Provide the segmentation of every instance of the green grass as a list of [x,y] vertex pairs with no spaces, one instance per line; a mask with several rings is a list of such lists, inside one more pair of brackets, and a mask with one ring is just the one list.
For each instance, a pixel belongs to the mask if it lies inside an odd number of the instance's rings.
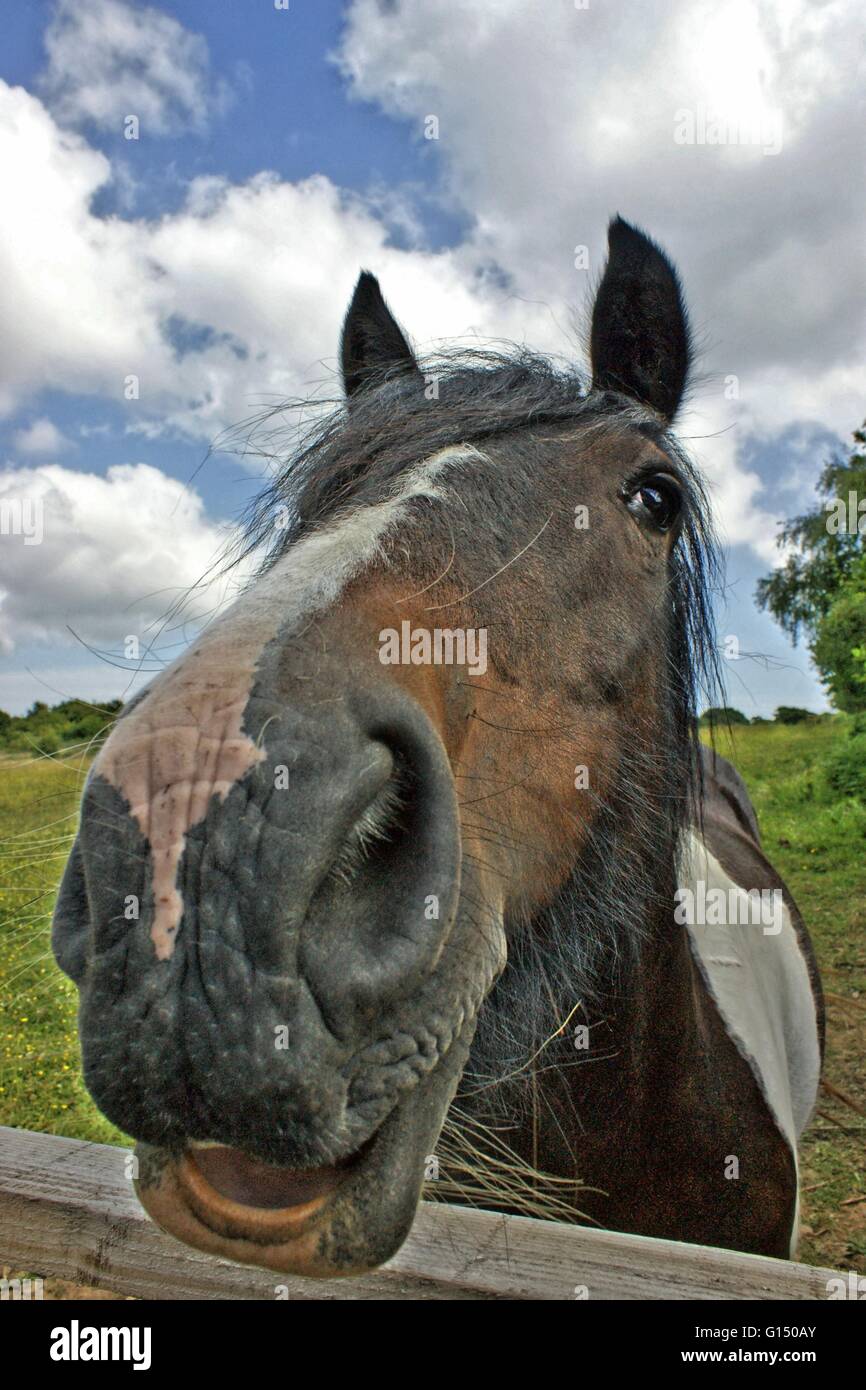
[[76,754],[63,759],[0,758],[0,1124],[112,1143],[131,1143],[99,1113],[82,1084],[76,1026],[77,990],[55,965],[50,948],[50,924],[56,889],[71,845],[85,770]]
[[[828,999],[827,1080],[861,1107],[861,1113],[825,1092],[804,1143],[802,1155],[806,1231],[800,1254],[804,1260],[866,1270],[866,1202],[850,1201],[865,1194],[866,1087],[863,1065],[866,1005],[866,805],[834,794],[822,770],[822,762],[848,733],[845,719],[794,725],[737,726],[732,735],[716,730],[715,745],[739,767],[754,800],[767,854],[785,878],[804,915],[815,942]],[[0,761],[0,1123],[112,1143],[130,1143],[99,1114],[82,1085],[75,1022],[76,990],[57,969],[50,952],[50,919],[56,888],[72,840],[84,770],[82,761],[76,754],[53,759]]]

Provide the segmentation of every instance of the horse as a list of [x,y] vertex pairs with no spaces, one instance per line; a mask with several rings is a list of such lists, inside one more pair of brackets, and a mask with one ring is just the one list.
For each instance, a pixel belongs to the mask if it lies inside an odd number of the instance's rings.
[[765,856],[745,784],[699,737],[695,705],[716,670],[711,598],[718,559],[702,477],[672,429],[695,355],[679,277],[664,251],[645,233],[617,216],[590,316],[591,378],[520,346],[445,350],[433,363],[420,362],[371,273],[362,271],[341,331],[342,399],[309,428],[247,518],[247,553],[266,553],[253,579],[182,655],[127,704],[92,763],[51,929],[56,961],[77,985],[84,1080],[99,1110],[136,1141],[138,1197],[153,1220],[184,1243],[239,1262],[315,1277],[358,1274],[386,1262],[404,1241],[435,1165],[458,1201],[787,1258],[798,1229],[798,1141],[816,1099],[823,1046],[822,993],[809,937],[789,892]]

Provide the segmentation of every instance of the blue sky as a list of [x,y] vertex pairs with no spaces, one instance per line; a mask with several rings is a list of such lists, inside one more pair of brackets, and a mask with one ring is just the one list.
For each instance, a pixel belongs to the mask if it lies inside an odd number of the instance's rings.
[[[593,278],[603,263],[605,222],[617,210],[648,227],[679,263],[703,350],[702,373],[681,431],[708,472],[728,546],[728,586],[719,601],[720,636],[736,635],[741,659],[728,663],[729,700],[753,715],[783,703],[826,705],[808,661],[753,604],[755,582],[773,562],[777,520],[808,503],[822,462],[864,415],[858,371],[864,326],[856,310],[864,215],[849,185],[859,87],[850,55],[857,8],[840,0],[816,15],[806,6],[733,0],[642,6],[639,44],[632,0],[579,14],[571,4],[292,1],[286,13],[270,3],[130,5],[120,0],[35,0],[7,9],[0,69],[0,157],[8,173],[0,263],[5,341],[0,345],[0,497],[41,499],[46,523],[42,545],[3,535],[0,569],[0,707],[20,711],[36,699],[122,695],[131,684],[121,654],[129,634],[151,641],[171,597],[197,581],[262,479],[255,463],[208,446],[262,403],[334,388],[339,321],[361,264],[376,270],[395,309],[421,346],[449,336],[509,337],[570,357]],[[720,146],[683,149],[670,135],[677,110],[714,110],[728,130]],[[785,138],[774,155],[758,148],[747,127],[778,119]],[[226,596],[209,587],[189,609],[190,623]],[[160,641],[165,656],[193,629],[182,627]],[[127,115],[140,118],[139,139],[123,138]],[[589,271],[575,268],[575,246],[587,246]],[[140,380],[137,401],[123,395],[130,373]],[[439,139],[424,138],[429,115],[439,122]]]
[[[241,183],[263,169],[274,169],[286,180],[301,179],[313,173],[324,173],[339,186],[363,192],[378,183],[387,186],[416,180],[421,184],[435,182],[435,147],[408,139],[404,125],[387,118],[371,105],[352,101],[331,57],[339,43],[345,6],[338,3],[294,0],[289,12],[276,14],[269,4],[215,5],[192,3],[161,3],[158,10],[206,36],[213,72],[230,87],[226,112],[213,119],[205,136],[182,130],[136,149],[136,175],[142,186],[134,209],[138,215],[157,215],[180,204],[190,177],[213,173]],[[24,0],[4,22],[3,77],[34,91],[45,63],[44,33],[55,7],[54,0]],[[83,123],[92,141],[110,157],[125,158],[129,150],[121,130],[106,131],[91,123]],[[427,210],[425,230],[433,245],[453,235],[458,224],[433,204]],[[111,197],[101,201],[102,211],[113,210]]]

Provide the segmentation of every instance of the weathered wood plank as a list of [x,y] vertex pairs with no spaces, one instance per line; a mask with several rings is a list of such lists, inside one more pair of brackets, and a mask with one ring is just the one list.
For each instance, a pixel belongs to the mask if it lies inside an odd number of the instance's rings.
[[827,1297],[827,1280],[839,1272],[722,1250],[468,1210],[437,1203],[423,1203],[404,1248],[381,1271],[352,1280],[312,1281],[239,1266],[187,1249],[154,1226],[142,1212],[125,1173],[129,1150],[0,1127],[0,1264],[151,1299],[317,1299],[336,1300],[451,1299],[572,1300],[582,1285],[590,1299],[819,1299]]

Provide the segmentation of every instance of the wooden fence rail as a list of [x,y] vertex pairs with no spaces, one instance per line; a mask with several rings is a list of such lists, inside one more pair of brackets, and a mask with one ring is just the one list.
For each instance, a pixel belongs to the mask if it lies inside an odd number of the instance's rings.
[[838,1271],[712,1248],[582,1228],[423,1202],[407,1242],[385,1268],[355,1279],[318,1281],[242,1267],[186,1248],[156,1228],[143,1213],[125,1174],[129,1150],[48,1135],[0,1127],[0,1263],[35,1275],[57,1277],[148,1299],[326,1299],[543,1300],[604,1299],[803,1300],[827,1298],[828,1279],[841,1277]]

